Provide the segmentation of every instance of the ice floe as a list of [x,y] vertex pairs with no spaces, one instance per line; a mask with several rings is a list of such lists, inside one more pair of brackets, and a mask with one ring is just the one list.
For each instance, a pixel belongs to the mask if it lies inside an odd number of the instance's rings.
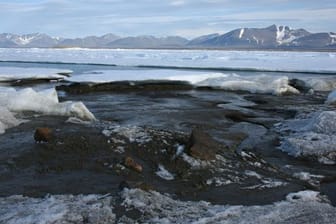
[[21,80],[37,80],[41,79],[48,80],[61,80],[65,78],[67,76],[73,72],[70,70],[66,70],[47,68],[30,68],[8,67],[1,67],[0,72],[0,82],[5,82]]
[[27,88],[19,90],[15,90],[14,88],[0,87],[0,108],[1,112],[0,119],[0,132],[4,132],[8,128],[18,125],[20,122],[15,116],[15,112],[30,111],[47,115],[65,116],[72,117],[76,117],[82,120],[90,121],[95,120],[94,116],[86,107],[82,102],[75,102],[69,101],[63,102],[59,102],[56,90],[54,88],[45,90],[37,91],[31,88]]
[[336,113],[335,111],[323,111],[321,112],[316,112],[309,115],[305,118],[298,118],[286,121],[278,127],[280,131],[284,135],[281,144],[280,149],[286,152],[290,155],[297,157],[301,157],[311,159],[315,159],[324,164],[336,164]]

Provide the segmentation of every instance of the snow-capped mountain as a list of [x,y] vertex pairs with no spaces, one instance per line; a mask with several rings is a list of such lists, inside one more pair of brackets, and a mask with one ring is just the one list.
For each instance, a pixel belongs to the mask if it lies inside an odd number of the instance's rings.
[[21,35],[6,33],[0,34],[0,47],[7,48],[17,47],[21,48],[38,47],[42,48],[69,47],[98,48],[208,48],[231,49],[280,49],[289,50],[294,49],[317,50],[324,50],[329,49],[336,50],[336,33],[331,32],[319,33],[311,33],[303,29],[293,29],[287,26],[281,26],[274,25],[264,28],[244,28],[236,29],[224,34],[218,34],[218,33],[201,36],[191,40],[188,40],[182,37],[176,36],[161,37],[149,36],[122,37],[112,34],[108,34],[101,36],[90,36],[82,38],[59,38],[51,37],[45,34],[36,33],[32,34]]
[[58,43],[60,39],[58,38],[53,38],[45,34],[36,33],[32,34],[18,35],[14,34],[4,33],[5,34],[0,34],[0,46],[3,47],[49,47],[54,45]]
[[[200,37],[190,41],[190,44],[193,45],[213,47],[242,48],[273,48],[283,46],[291,46],[295,40],[311,35],[312,34],[303,29],[292,29],[287,26],[279,26],[274,25],[264,28],[246,28],[236,29],[225,34],[221,35],[217,35],[213,37],[208,38],[204,38]],[[294,46],[298,46],[297,44]]]

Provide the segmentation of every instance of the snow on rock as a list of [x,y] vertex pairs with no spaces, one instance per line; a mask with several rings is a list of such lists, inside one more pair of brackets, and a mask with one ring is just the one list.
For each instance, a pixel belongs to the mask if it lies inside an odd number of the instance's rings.
[[336,90],[332,91],[328,96],[326,102],[328,104],[336,105]]
[[0,114],[0,132],[4,132],[5,129],[18,125],[20,122],[15,117],[13,113],[16,112],[27,111],[31,111],[48,115],[76,117],[83,120],[90,121],[96,120],[94,116],[86,107],[82,102],[73,102],[69,101],[65,102],[59,102],[56,90],[54,89],[49,89],[41,91],[36,91],[31,88],[27,88],[20,90],[15,90],[14,88],[0,87],[0,111],[4,112]]
[[51,224],[74,223],[72,224],[81,223],[89,223],[93,224],[100,223],[115,223],[115,215],[112,211],[111,201],[111,197],[102,197],[98,195],[89,195],[85,196],[81,195],[74,196],[70,195],[55,195],[53,196],[48,196],[44,198],[32,198],[20,196],[12,196],[4,198],[0,198],[0,223],[13,224]]
[[285,135],[282,140],[281,144],[280,149],[286,152],[290,155],[297,157],[301,157],[311,159],[315,159],[321,163],[326,164],[335,164],[336,162],[336,111],[324,111],[322,112],[317,112],[312,114],[308,117],[303,119],[299,119],[299,118],[287,121],[278,127],[283,134]]
[[59,80],[63,79],[67,76],[73,72],[70,70],[65,70],[46,68],[30,68],[8,67],[1,67],[0,72],[0,82],[11,81],[27,79],[32,80],[38,79],[55,80]]
[[303,191],[296,193],[289,194],[285,200],[273,204],[261,206],[235,206],[211,205],[210,203],[202,201],[198,202],[186,202],[172,199],[170,196],[164,195],[153,191],[147,192],[137,189],[125,189],[122,193],[123,205],[129,208],[135,208],[141,212],[143,216],[137,221],[149,223],[228,223],[294,223],[316,223],[316,219],[321,223],[333,223],[336,218],[336,208],[327,203],[325,199],[320,196],[318,192],[310,191]]

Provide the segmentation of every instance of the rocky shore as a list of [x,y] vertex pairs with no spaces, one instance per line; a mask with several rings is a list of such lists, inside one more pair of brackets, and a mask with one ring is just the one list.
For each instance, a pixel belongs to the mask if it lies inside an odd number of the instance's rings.
[[[276,223],[316,223],[319,219],[331,224],[334,219],[336,198],[335,194],[336,176],[332,163],[320,163],[319,157],[302,154],[298,157],[283,148],[295,133],[300,133],[300,127],[290,125],[295,119],[310,118],[315,114],[334,109],[332,105],[324,104],[328,93],[322,92],[280,96],[265,94],[256,94],[240,91],[229,92],[207,88],[195,88],[184,82],[155,83],[118,83],[97,85],[77,84],[57,86],[59,100],[71,102],[82,101],[95,117],[94,121],[83,121],[80,117],[36,115],[30,112],[20,112],[16,118],[30,121],[6,130],[0,137],[0,180],[0,221],[7,223],[31,223],[47,220],[42,223],[131,223],[135,221],[154,223],[171,222],[180,223],[189,222],[204,223],[223,222],[232,223],[249,219],[258,223],[272,221]],[[38,206],[31,209],[31,222],[23,212],[32,204]],[[41,217],[46,205],[50,214]],[[336,161],[332,155],[327,159]],[[331,113],[329,120],[336,117]],[[336,130],[331,126],[329,133]],[[311,139],[317,144],[319,139]],[[201,201],[205,201],[217,205],[211,205]],[[177,214],[189,214],[181,217]]]

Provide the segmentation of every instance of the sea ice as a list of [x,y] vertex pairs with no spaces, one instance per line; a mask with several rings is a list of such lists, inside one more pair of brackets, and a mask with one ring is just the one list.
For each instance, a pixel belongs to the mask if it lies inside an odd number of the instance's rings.
[[28,80],[26,79],[33,80],[41,79],[52,80],[59,80],[63,79],[67,76],[73,72],[70,70],[53,69],[49,68],[30,68],[8,67],[1,67],[0,72],[0,82],[10,81],[21,80]]
[[54,62],[75,63],[82,63],[105,64],[127,66],[143,66],[170,67],[193,68],[225,68],[242,70],[243,69],[296,72],[335,73],[336,69],[335,57],[328,52],[310,52],[248,51],[196,50],[161,50],[139,49],[38,49],[9,49],[1,48],[0,55],[1,60],[10,61]]

